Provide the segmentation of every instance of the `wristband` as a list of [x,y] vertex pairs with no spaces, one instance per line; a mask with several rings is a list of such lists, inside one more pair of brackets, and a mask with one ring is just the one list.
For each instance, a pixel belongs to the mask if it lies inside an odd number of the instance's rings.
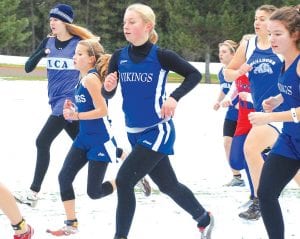
[[299,123],[299,121],[297,117],[297,114],[295,108],[292,108],[290,109],[293,120],[295,123]]

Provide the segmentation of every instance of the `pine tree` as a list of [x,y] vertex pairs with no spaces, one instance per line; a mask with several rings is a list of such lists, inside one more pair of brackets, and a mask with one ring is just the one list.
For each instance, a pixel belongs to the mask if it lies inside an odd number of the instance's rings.
[[21,50],[25,44],[25,40],[29,37],[31,33],[25,31],[28,25],[28,20],[25,18],[17,18],[17,9],[19,5],[20,1],[18,0],[1,0],[0,5],[0,54],[11,54],[13,51],[16,52],[16,50]]

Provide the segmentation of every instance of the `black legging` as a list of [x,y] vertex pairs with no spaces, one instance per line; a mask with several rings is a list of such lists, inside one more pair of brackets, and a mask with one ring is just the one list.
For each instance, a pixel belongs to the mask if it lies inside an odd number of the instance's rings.
[[284,223],[282,213],[278,199],[281,193],[284,188],[293,178],[297,173],[300,167],[300,160],[294,160],[278,155],[270,153],[264,164],[261,175],[258,191],[258,195],[262,216],[268,235],[270,239],[284,239]]
[[135,210],[136,204],[134,188],[137,182],[147,174],[150,176],[154,183],[158,185],[160,191],[171,197],[176,203],[190,214],[196,220],[202,216],[206,211],[197,200],[191,191],[184,185],[179,182],[171,165],[168,156],[151,150],[139,145],[137,145],[128,156],[121,166],[117,175],[117,186],[118,200],[116,216],[116,237],[127,237],[131,225]]
[[89,161],[86,157],[86,152],[80,149],[72,147],[69,152],[65,160],[62,168],[59,174],[59,181],[61,197],[62,201],[72,200],[76,198],[75,197],[74,190],[72,184],[77,174],[84,165],[88,162],[88,169],[87,192],[88,196],[92,199],[98,199],[110,194],[114,191],[110,182],[105,182],[102,184],[108,164],[107,162],[95,161],[91,160]]
[[68,122],[70,121],[65,120],[63,116],[56,116],[50,115],[47,121],[42,129],[39,134],[36,140],[37,153],[37,157],[35,170],[33,182],[32,183],[30,189],[36,192],[39,192],[48,168],[50,160],[50,147],[53,141],[59,134],[63,129],[65,130],[72,140],[74,140],[77,134],[79,129],[78,125],[78,121]]

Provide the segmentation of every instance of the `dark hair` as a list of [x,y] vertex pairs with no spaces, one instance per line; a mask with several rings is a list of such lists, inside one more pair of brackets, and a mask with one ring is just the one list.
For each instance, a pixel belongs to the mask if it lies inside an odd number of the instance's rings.
[[297,34],[297,38],[296,43],[298,49],[300,49],[300,5],[296,6],[289,6],[283,7],[275,11],[271,16],[269,20],[276,20],[281,22],[289,32],[291,34],[289,35],[296,34]]

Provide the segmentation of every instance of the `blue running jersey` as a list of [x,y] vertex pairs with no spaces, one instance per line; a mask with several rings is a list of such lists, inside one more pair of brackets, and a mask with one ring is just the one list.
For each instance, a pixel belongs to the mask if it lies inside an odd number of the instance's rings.
[[[234,97],[236,98],[232,100],[232,105],[227,108],[227,112],[226,113],[225,119],[228,119],[233,121],[237,121],[238,117],[238,110],[234,107],[237,105],[238,101],[238,97]],[[225,95],[228,93],[232,84],[232,82],[229,82],[225,81],[224,75],[223,72],[223,68],[219,71],[218,76],[218,77],[220,84],[221,89]]]
[[130,128],[139,127],[146,127],[155,125],[162,121],[160,113],[161,107],[166,98],[165,86],[167,77],[168,71],[162,68],[157,56],[157,46],[153,45],[147,57],[139,63],[134,63],[130,58],[128,52],[130,46],[123,48],[120,54],[118,65],[119,80],[121,87],[121,91],[123,98],[123,103],[122,108],[125,114],[125,120],[126,126]]
[[[288,109],[300,107],[300,77],[298,76],[296,71],[298,62],[300,59],[300,54],[284,73],[282,73],[279,78],[279,89],[284,100],[283,104],[285,109],[290,110]],[[271,152],[288,157],[288,158],[300,160],[300,123],[288,122],[284,122],[283,125],[282,133],[276,143],[273,147]]]
[[[102,118],[97,119],[85,120],[80,120],[79,125],[80,133],[87,134],[100,134],[101,138],[104,142],[111,138],[110,126],[110,121],[107,116]],[[95,109],[92,98],[88,91],[88,89],[84,86],[84,82],[80,82],[76,88],[75,97],[76,106],[79,113],[81,112],[85,112],[90,111]]]
[[[259,49],[257,46],[257,37],[252,37],[249,41],[247,48],[247,54],[250,54],[247,57],[247,64],[253,67],[248,76],[250,83],[251,92],[254,104],[255,111],[263,111],[262,104],[263,101],[271,96],[275,96],[279,94],[278,83],[278,79],[282,66],[282,61],[278,55],[274,54],[271,48],[264,50]],[[275,110],[280,111],[282,107],[280,107]]]
[[[110,121],[107,116],[99,119],[83,120],[79,120],[79,132],[73,143],[73,146],[81,149],[87,152],[87,159],[98,161],[110,162],[114,159],[116,159],[116,144],[113,136],[111,130],[111,126]],[[85,112],[90,111],[95,109],[92,98],[84,84],[81,80],[76,88],[75,99],[76,105],[78,112]],[[93,69],[88,72],[90,73],[97,74],[95,69]]]

